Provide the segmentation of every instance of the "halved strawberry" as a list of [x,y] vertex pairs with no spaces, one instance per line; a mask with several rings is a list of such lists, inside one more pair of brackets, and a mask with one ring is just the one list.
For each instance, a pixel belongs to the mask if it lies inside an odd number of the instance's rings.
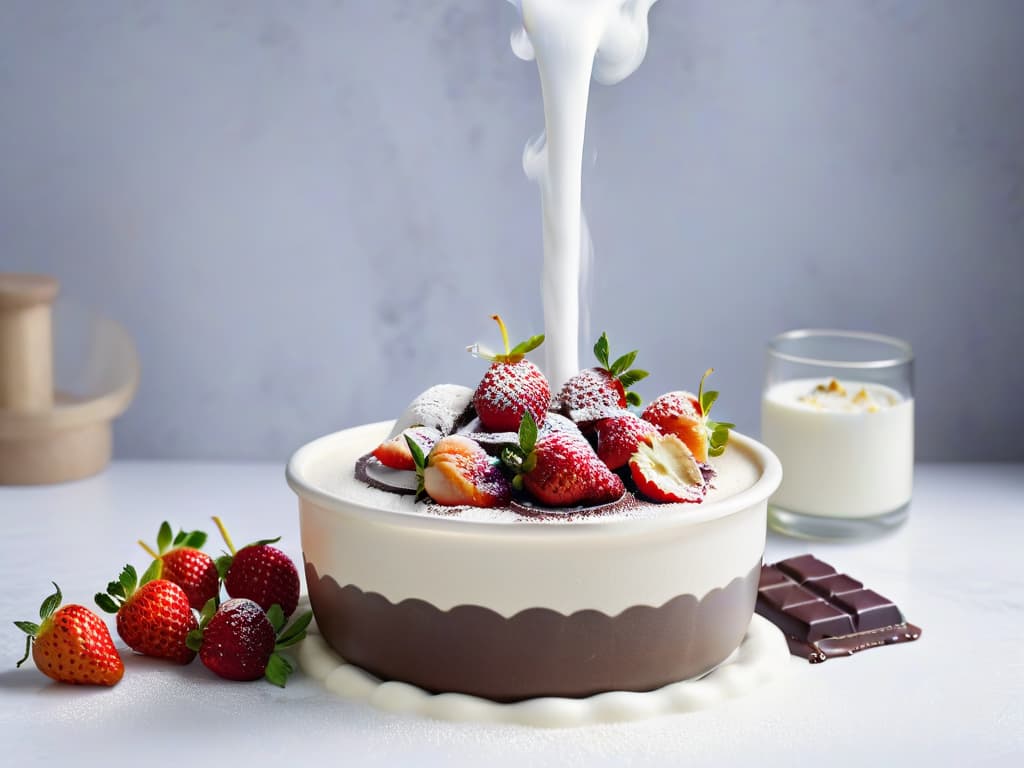
[[427,495],[436,503],[448,506],[463,506],[492,507],[508,503],[511,498],[511,487],[496,461],[479,445],[468,437],[452,435],[439,440],[426,458],[410,438],[408,443],[416,464],[420,482],[418,498]]
[[528,413],[523,416],[519,431],[519,445],[507,448],[502,454],[502,461],[516,472],[512,482],[516,489],[525,489],[540,503],[553,507],[606,504],[617,500],[624,494],[623,481],[604,464],[586,440],[565,432],[550,432],[539,438],[536,424]]
[[661,434],[657,427],[630,412],[624,412],[622,415],[598,421],[595,426],[597,441],[596,451],[599,458],[612,470],[625,466],[631,457],[637,450],[641,442],[649,442],[649,436]]
[[424,452],[428,453],[437,441],[441,439],[441,433],[436,429],[428,427],[419,426],[405,429],[398,435],[380,444],[371,454],[383,465],[393,469],[414,471],[416,467],[406,440],[407,437],[415,440]]
[[647,371],[639,369],[630,369],[638,353],[634,350],[618,358],[613,362],[609,362],[609,345],[607,334],[603,332],[594,347],[594,354],[601,366],[582,370],[563,385],[558,398],[563,412],[578,423],[587,423],[615,415],[631,404],[639,407],[642,401],[638,394],[628,391],[629,387],[649,375]]
[[709,456],[720,456],[728,442],[729,430],[736,425],[730,423],[709,421],[708,415],[719,393],[715,391],[704,392],[704,381],[714,370],[709,368],[702,377],[697,395],[684,391],[669,392],[655,399],[643,412],[642,418],[658,427],[664,434],[673,434],[680,438],[690,450],[698,463],[706,463]]
[[699,502],[704,498],[708,486],[694,456],[683,442],[676,435],[651,435],[648,442],[641,443],[629,462],[632,477],[640,493],[651,500],[659,502]]
[[501,330],[505,353],[495,353],[476,343],[467,349],[478,357],[493,361],[474,393],[473,402],[478,417],[488,431],[518,431],[524,413],[529,412],[537,425],[543,424],[551,401],[550,387],[542,372],[531,362],[525,359],[526,354],[540,346],[544,339],[544,335],[536,335],[510,349],[508,332],[500,316],[492,315]]

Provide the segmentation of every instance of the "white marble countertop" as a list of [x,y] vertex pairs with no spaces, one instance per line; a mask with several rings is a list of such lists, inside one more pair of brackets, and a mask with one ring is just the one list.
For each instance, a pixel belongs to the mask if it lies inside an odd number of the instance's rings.
[[180,669],[124,652],[126,675],[114,689],[83,689],[51,683],[29,664],[16,671],[25,640],[9,621],[33,618],[53,579],[61,585],[67,601],[88,604],[125,562],[146,563],[136,539],[154,540],[159,522],[213,531],[210,515],[221,515],[238,543],[281,533],[283,549],[300,559],[296,504],[279,465],[120,462],[93,480],[47,488],[0,488],[0,585],[0,614],[6,625],[0,638],[0,738],[7,766],[55,762],[60,758],[105,765],[171,765],[187,750],[192,764],[211,764],[214,759],[253,764],[315,764],[323,758],[339,765],[608,765],[649,764],[737,766],[789,764],[843,766],[1024,764],[1024,586],[1020,557],[1024,536],[1024,465],[949,464],[918,466],[910,523],[886,538],[859,544],[811,544],[769,535],[766,560],[811,551],[896,601],[925,634],[919,642],[876,650],[814,666],[793,658],[784,680],[708,711],[631,724],[558,731],[443,723],[381,713],[362,704],[338,699],[299,671],[284,691],[264,683],[229,683],[213,677],[198,662]]

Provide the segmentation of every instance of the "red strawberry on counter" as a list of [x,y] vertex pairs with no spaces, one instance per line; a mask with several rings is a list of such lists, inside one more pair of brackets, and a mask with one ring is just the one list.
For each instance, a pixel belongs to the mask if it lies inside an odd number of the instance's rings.
[[414,471],[416,467],[413,457],[407,442],[407,438],[415,441],[424,453],[429,453],[436,442],[441,439],[441,433],[436,429],[428,427],[419,426],[407,428],[394,437],[381,443],[371,454],[383,465],[392,469]]
[[652,435],[660,435],[657,427],[630,412],[624,412],[622,415],[598,421],[595,426],[597,441],[596,452],[600,459],[612,470],[618,469],[626,465],[637,450],[641,442],[647,443]]
[[537,335],[511,348],[506,327],[499,315],[492,315],[501,330],[505,353],[495,353],[478,345],[469,346],[469,351],[482,358],[493,362],[474,393],[473,403],[478,416],[486,429],[493,432],[517,432],[524,414],[529,412],[537,425],[543,425],[551,400],[550,387],[545,377],[533,363],[525,359],[526,354],[540,346],[544,339],[544,335]]
[[704,498],[708,485],[694,457],[683,441],[674,435],[649,435],[649,441],[640,444],[637,451],[629,461],[631,474],[639,492],[648,499],[658,502],[699,502]]
[[14,622],[16,626],[27,634],[25,656],[16,663],[19,668],[31,654],[38,669],[51,678],[62,683],[113,686],[122,678],[124,671],[123,663],[114,645],[107,627],[101,618],[84,606],[72,604],[60,607],[62,597],[60,589],[54,582],[56,593],[46,598],[40,609],[40,624],[24,621]]
[[698,463],[707,463],[708,457],[721,455],[728,441],[729,430],[736,425],[730,423],[709,421],[708,415],[719,394],[713,391],[704,392],[704,381],[714,370],[709,368],[702,377],[697,395],[683,391],[669,392],[655,399],[644,411],[642,417],[659,428],[665,434],[674,434],[682,440],[690,450]]
[[216,561],[218,570],[222,575],[227,593],[234,598],[247,598],[254,601],[267,611],[274,604],[280,605],[286,617],[293,613],[298,603],[300,584],[297,570],[291,559],[282,551],[269,545],[279,541],[280,537],[262,540],[236,550],[225,527],[217,516],[213,518],[230,552]]
[[468,437],[457,435],[451,435],[439,441],[426,458],[410,437],[409,444],[414,456],[420,481],[418,498],[425,494],[437,503],[449,506],[467,505],[481,507],[492,507],[509,503],[511,496],[511,486],[496,460],[489,455],[484,448]]
[[139,545],[154,558],[155,571],[147,570],[143,580],[165,579],[179,585],[188,597],[190,606],[197,611],[201,610],[208,600],[217,596],[219,589],[219,575],[213,558],[201,550],[207,539],[207,534],[201,531],[181,532],[173,536],[171,526],[165,520],[158,530],[156,552],[140,539]]
[[585,424],[604,418],[616,415],[631,405],[639,406],[642,401],[638,394],[628,391],[629,387],[649,375],[646,370],[630,369],[638,353],[634,350],[618,358],[613,362],[609,362],[609,344],[606,332],[602,333],[594,347],[594,353],[601,366],[582,370],[563,385],[558,398],[562,411],[575,422]]
[[519,428],[519,445],[507,448],[502,452],[502,461],[516,472],[512,487],[526,490],[541,504],[552,507],[605,504],[621,499],[625,489],[621,479],[604,464],[587,441],[564,432],[551,432],[538,439],[536,425],[528,412]]
[[186,594],[180,586],[166,579],[149,579],[152,568],[143,576],[140,584],[135,568],[126,564],[117,581],[108,583],[107,593],[96,593],[95,599],[100,608],[115,615],[118,634],[131,649],[144,655],[168,659],[180,664],[189,664],[195,656],[195,652],[187,647],[186,640],[189,632],[197,628],[198,624]]
[[291,664],[277,652],[301,641],[312,618],[312,612],[303,613],[286,629],[286,619],[280,606],[275,604],[266,612],[254,601],[242,598],[226,600],[218,609],[211,600],[204,609],[200,627],[189,634],[188,642],[191,649],[198,651],[202,664],[222,678],[238,681],[251,681],[263,677],[283,688],[288,676],[293,670]]

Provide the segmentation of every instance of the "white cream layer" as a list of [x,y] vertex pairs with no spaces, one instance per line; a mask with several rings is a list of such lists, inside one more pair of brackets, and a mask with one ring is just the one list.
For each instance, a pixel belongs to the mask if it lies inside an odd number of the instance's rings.
[[511,515],[487,520],[432,515],[416,511],[411,499],[368,488],[353,477],[353,462],[387,434],[390,423],[361,426],[323,438],[302,448],[288,465],[289,482],[299,495],[303,552],[321,576],[330,575],[342,586],[352,584],[397,602],[411,597],[426,600],[444,611],[461,604],[483,605],[507,617],[530,607],[545,607],[567,614],[591,608],[613,616],[634,605],[660,606],[682,593],[700,597],[745,575],[760,561],[764,546],[767,496],[778,486],[779,468],[773,456],[748,438],[738,437],[726,453],[744,479],[704,504],[653,505],[639,517],[584,517],[568,523],[547,523]]

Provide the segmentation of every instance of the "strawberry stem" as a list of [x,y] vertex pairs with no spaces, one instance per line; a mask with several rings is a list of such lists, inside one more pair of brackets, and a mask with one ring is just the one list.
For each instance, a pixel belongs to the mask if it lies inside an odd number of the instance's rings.
[[137,544],[138,543],[143,550],[149,554],[153,558],[157,560],[161,559],[161,555],[156,552],[148,545],[142,540],[138,540]]
[[491,316],[491,319],[495,320],[499,326],[501,332],[504,349],[504,355],[507,356],[510,354],[510,345],[508,333],[505,324],[499,315],[496,314]]
[[212,519],[218,528],[221,535],[232,556],[236,554],[236,550],[226,529],[219,517],[213,515]]

